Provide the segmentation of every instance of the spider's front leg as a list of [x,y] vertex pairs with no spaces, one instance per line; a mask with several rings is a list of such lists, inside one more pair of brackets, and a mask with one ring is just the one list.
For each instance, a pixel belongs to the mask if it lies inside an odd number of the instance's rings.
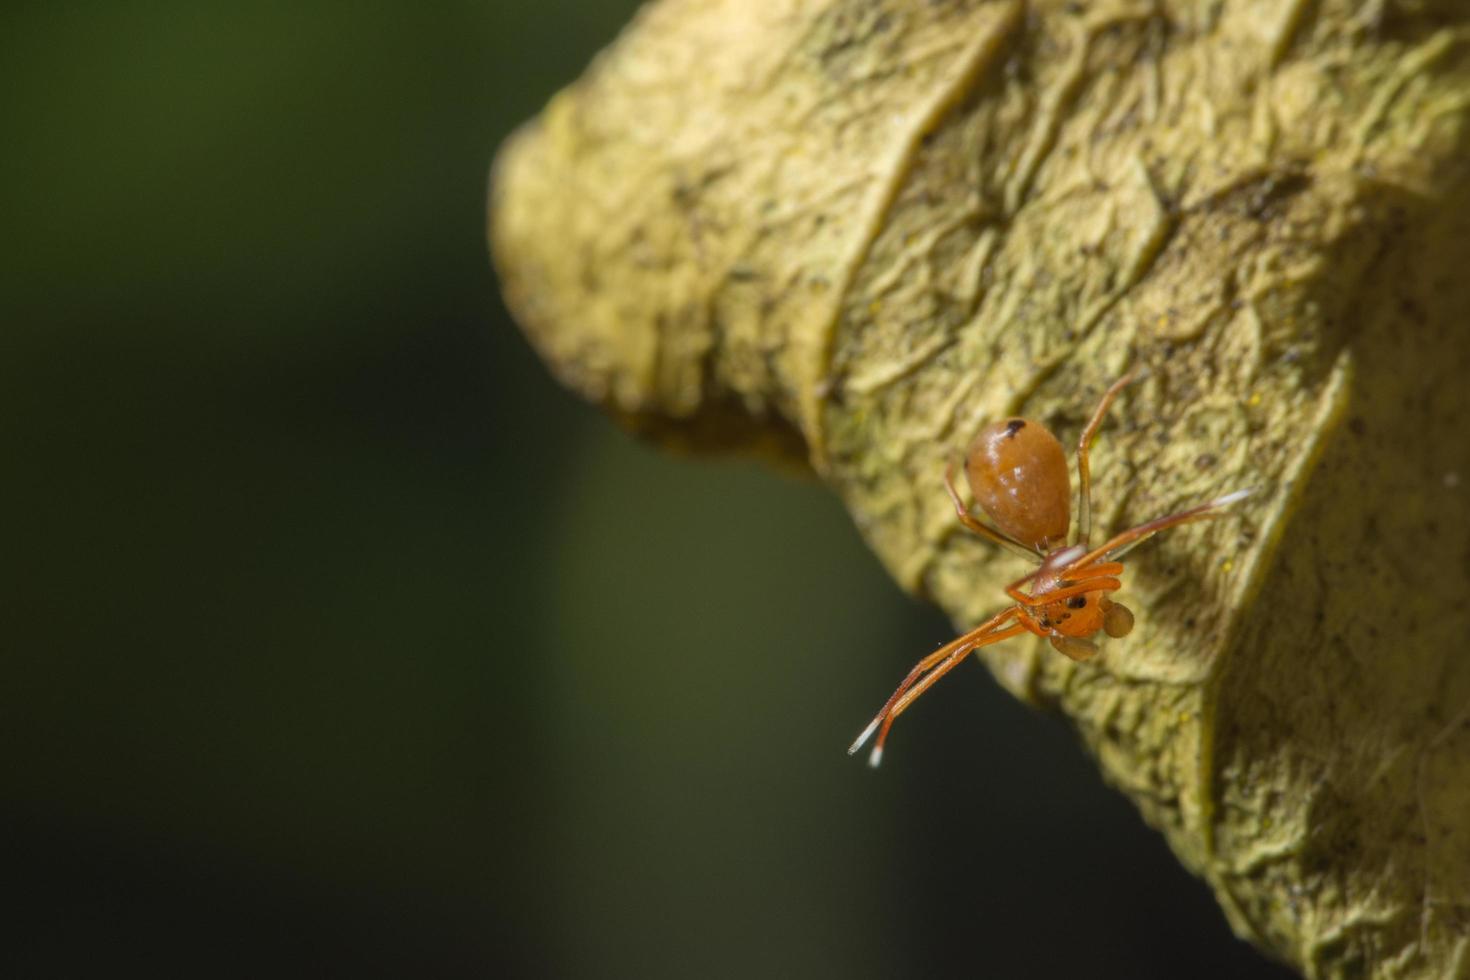
[[1017,606],[1005,610],[921,660],[914,666],[873,719],[848,749],[848,754],[853,754],[877,731],[877,738],[868,761],[875,768],[881,760],[886,737],[895,719],[936,682],[977,648],[995,643],[1036,628],[1006,623],[1013,618],[1025,615],[1025,610]]

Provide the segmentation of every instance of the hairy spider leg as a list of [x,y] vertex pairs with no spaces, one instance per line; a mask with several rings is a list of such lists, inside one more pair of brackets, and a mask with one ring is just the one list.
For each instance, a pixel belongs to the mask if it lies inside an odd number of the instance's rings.
[[1006,535],[997,529],[990,527],[973,516],[960,497],[953,484],[955,464],[952,460],[947,467],[945,475],[945,485],[956,511],[957,517],[964,526],[973,532],[1034,562],[1038,562],[1040,558],[1036,552]]
[[875,716],[849,747],[848,754],[854,754],[881,725],[881,730],[868,763],[875,767],[880,763],[887,732],[892,723],[894,707],[903,699],[905,706],[963,659],[972,650],[1026,631],[1026,627],[1000,628],[1005,622],[1021,613],[1020,607],[1010,607],[922,659],[915,665]]
[[1120,391],[1138,377],[1139,371],[1135,367],[1112,384],[1105,393],[1080,436],[1076,452],[1076,460],[1079,480],[1078,533],[1075,542],[1090,548],[1091,502],[1090,447],[1108,410]]

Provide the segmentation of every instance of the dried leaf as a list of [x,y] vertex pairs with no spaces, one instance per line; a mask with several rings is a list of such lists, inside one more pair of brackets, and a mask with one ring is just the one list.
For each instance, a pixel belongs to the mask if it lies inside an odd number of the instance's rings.
[[554,372],[632,425],[677,444],[803,454],[839,494],[898,581],[933,596],[965,624],[993,613],[1014,561],[958,531],[939,479],[946,463],[988,419],[1024,411],[1072,440],[1103,387],[1133,362],[1152,369],[1120,402],[1095,455],[1100,524],[1117,528],[1241,486],[1262,487],[1252,506],[1131,555],[1125,586],[1139,629],[1084,665],[1019,641],[984,651],[995,675],[1017,695],[1066,710],[1105,771],[1213,889],[1236,931],[1314,976],[1470,976],[1470,468],[1470,153],[1470,14],[1460,2],[1058,2],[873,0],[661,0],[502,152],[492,193],[492,241],[509,303]]

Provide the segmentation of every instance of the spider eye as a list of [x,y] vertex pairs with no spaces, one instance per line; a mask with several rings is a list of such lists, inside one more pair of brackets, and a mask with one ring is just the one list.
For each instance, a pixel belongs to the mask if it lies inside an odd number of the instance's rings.
[[1067,607],[1073,609],[1080,609],[1085,607],[1087,603],[1085,595],[1078,595],[1072,597],[1067,600]]

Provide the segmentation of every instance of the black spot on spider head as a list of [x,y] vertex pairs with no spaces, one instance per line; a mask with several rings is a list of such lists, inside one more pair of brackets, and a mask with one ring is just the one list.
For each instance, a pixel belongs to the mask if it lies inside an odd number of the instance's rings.
[[1026,423],[1023,419],[1016,418],[1008,421],[1005,430],[1005,434],[1008,439],[1014,438],[1019,431],[1025,427]]
[[1085,607],[1087,603],[1087,598],[1083,595],[1078,595],[1072,597],[1067,600],[1067,606],[1072,609],[1080,609]]

